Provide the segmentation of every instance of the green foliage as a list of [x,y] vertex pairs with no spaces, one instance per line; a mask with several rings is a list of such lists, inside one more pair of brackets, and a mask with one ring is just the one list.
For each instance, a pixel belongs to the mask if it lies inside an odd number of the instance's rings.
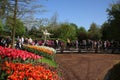
[[6,14],[7,6],[5,5],[9,5],[8,0],[0,0],[0,17],[1,19],[5,18]]
[[40,30],[35,27],[32,27],[31,30],[28,31],[28,34],[30,37],[35,39],[36,38],[41,38],[43,34],[42,33]]
[[0,80],[7,80],[8,76],[9,75],[5,72],[7,71],[0,70],[2,73],[0,73]]
[[61,24],[61,26],[59,30],[60,32],[60,36],[58,36],[64,40],[66,40],[68,38],[72,40],[74,40],[76,37],[76,32],[77,34],[76,27],[68,24]]
[[52,27],[54,26],[48,26],[47,28],[48,32],[49,32],[53,35],[50,35],[50,38],[59,38],[61,32],[60,31],[60,25],[55,25],[57,26]]
[[25,27],[22,21],[18,20],[17,19],[16,26],[16,36],[21,36],[25,34]]
[[0,33],[4,32],[3,31],[3,24],[1,18],[0,20]]
[[52,60],[48,59],[44,57],[41,59],[39,59],[39,62],[45,63],[50,65],[51,66],[57,67],[58,66],[56,62]]
[[102,36],[101,39],[104,40],[110,40],[110,36],[112,35],[109,35],[111,30],[110,31],[110,26],[106,21],[101,27],[101,32]]
[[70,25],[75,27],[77,31],[78,27],[76,24],[72,23],[70,23]]
[[88,31],[88,35],[89,39],[97,40],[101,39],[102,34],[101,33],[100,28],[94,23],[92,23],[89,30]]
[[82,40],[87,39],[87,32],[84,27],[79,27],[81,28],[78,28],[77,32],[77,36],[79,40]]
[[119,35],[120,31],[120,2],[114,4],[113,3],[109,9],[107,9],[107,11],[109,16],[108,19],[108,24],[110,25],[109,29],[111,31],[107,34],[111,35],[110,38],[111,39],[120,41],[120,36],[119,38],[120,34]]
[[[22,21],[18,19],[16,21],[15,32],[16,36],[20,36],[24,35],[26,31],[25,28],[25,27]],[[8,17],[7,20],[6,25],[7,23],[7,25],[11,32],[13,29],[13,21],[11,17]]]

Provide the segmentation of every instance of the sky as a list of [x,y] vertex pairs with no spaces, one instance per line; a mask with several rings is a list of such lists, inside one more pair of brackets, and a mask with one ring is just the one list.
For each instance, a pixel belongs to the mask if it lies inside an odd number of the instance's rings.
[[57,19],[58,23],[65,23],[63,22],[73,23],[77,25],[78,27],[82,27],[81,26],[85,28],[87,31],[90,27],[90,26],[93,22],[97,24],[98,25],[102,25],[106,20],[107,22],[107,18],[108,16],[106,10],[106,9],[110,7],[110,4],[117,1],[118,0],[39,0],[38,4],[40,4],[44,5],[46,10],[48,10],[48,12],[37,15],[38,19],[39,17],[43,18],[47,18],[49,19],[57,13],[58,17],[57,15]]

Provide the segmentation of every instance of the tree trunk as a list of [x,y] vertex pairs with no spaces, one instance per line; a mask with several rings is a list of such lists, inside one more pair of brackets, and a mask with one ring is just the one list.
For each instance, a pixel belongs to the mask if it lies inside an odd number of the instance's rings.
[[14,21],[12,33],[12,48],[15,48],[14,43],[15,45],[15,35],[16,23],[16,19],[17,11],[17,7],[18,3],[17,5],[18,1],[19,0],[15,0],[15,5],[14,10],[13,21]]

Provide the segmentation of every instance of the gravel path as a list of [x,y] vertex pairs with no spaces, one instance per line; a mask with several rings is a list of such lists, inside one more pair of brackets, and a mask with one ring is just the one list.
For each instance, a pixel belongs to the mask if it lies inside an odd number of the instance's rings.
[[77,54],[71,53],[69,54],[56,54],[55,58],[56,62],[60,65],[60,67],[62,70],[64,79],[67,80],[103,80],[105,75],[109,69],[110,69],[114,66],[113,65],[117,64],[120,60],[120,55],[118,54],[93,54],[89,53],[85,54],[86,53],[82,54]]

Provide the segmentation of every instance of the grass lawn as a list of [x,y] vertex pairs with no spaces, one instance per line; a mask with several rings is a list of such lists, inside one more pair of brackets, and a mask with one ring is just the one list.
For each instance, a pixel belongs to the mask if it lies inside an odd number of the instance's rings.
[[44,58],[38,60],[41,61],[39,62],[46,63],[51,66],[56,67],[58,66],[56,62],[55,61],[42,57]]

